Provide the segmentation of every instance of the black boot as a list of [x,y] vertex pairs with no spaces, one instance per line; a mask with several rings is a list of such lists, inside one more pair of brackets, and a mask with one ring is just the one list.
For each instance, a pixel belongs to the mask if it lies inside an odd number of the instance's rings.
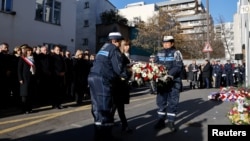
[[122,129],[123,134],[124,133],[128,133],[129,134],[133,133],[133,130],[127,126],[123,126]]
[[112,128],[114,127],[110,126],[103,126],[102,129],[102,134],[101,132],[102,140],[103,141],[122,141],[122,139],[114,136],[112,133]]
[[172,132],[176,132],[177,130],[177,129],[173,121],[169,121],[168,123],[167,121],[167,126],[171,131]]
[[163,119],[162,119],[158,120],[159,121],[155,124],[154,128],[157,129],[161,129],[165,128],[165,120]]
[[101,127],[96,125],[94,125],[94,138],[93,136],[94,140],[92,141],[101,141],[102,140],[101,133]]

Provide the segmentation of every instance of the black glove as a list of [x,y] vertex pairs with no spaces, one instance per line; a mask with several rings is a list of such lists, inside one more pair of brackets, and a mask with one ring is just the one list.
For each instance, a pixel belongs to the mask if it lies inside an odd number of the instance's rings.
[[166,80],[168,82],[172,81],[173,80],[173,76],[167,75]]
[[172,84],[173,78],[173,77],[169,75],[166,75],[160,78],[159,79],[157,83],[156,82],[157,87],[157,91],[159,94],[163,93],[169,89],[171,89],[173,82]]
[[167,75],[164,76],[159,78],[160,81],[168,83],[168,82],[173,80],[173,76]]

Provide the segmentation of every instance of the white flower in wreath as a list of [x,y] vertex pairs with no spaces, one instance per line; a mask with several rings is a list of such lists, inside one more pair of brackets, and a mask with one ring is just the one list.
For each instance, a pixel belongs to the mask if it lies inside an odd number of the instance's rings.
[[158,74],[160,73],[159,69],[158,69],[154,71],[157,75]]
[[151,72],[152,75],[156,75],[156,72],[152,71],[154,72]]
[[142,77],[147,77],[147,73],[146,72],[142,72]]
[[141,73],[142,69],[141,71],[141,68],[136,68],[135,71],[137,73]]
[[134,64],[132,67],[133,72],[134,71],[139,67],[138,64]]
[[153,65],[155,64],[150,62],[149,65],[151,66],[155,66]]
[[145,68],[146,66],[145,62],[144,64],[142,63],[141,63],[141,67]]
[[239,107],[237,107],[239,112],[243,112],[244,110],[244,98],[240,98],[242,97],[238,98],[236,102],[237,102],[238,106]]
[[148,77],[150,80],[154,78],[153,77],[154,75],[152,73],[148,73]]
[[153,66],[153,71],[158,73],[159,71],[159,70],[158,66]]

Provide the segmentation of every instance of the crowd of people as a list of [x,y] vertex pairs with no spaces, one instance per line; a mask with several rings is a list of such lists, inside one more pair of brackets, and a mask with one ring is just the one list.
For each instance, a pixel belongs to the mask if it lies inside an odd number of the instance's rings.
[[1,77],[0,86],[1,94],[0,98],[1,108],[6,108],[10,106],[22,107],[22,111],[27,114],[33,112],[32,110],[35,106],[50,105],[54,108],[60,109],[64,108],[61,103],[67,100],[75,101],[78,105],[82,104],[82,100],[85,98],[90,98],[87,78],[95,56],[94,54],[90,54],[88,50],[76,50],[75,54],[72,54],[69,50],[63,51],[59,45],[55,45],[51,50],[46,46],[40,46],[32,47],[27,44],[25,44],[15,47],[12,52],[10,52],[8,43],[0,43],[0,79]]
[[187,80],[189,81],[190,85],[190,89],[201,88],[212,88],[231,87],[238,87],[244,85],[245,81],[245,63],[239,64],[233,63],[229,60],[226,61],[226,63],[222,64],[220,60],[213,60],[211,61],[205,58],[204,63],[197,64],[195,59],[191,61],[193,62],[185,67],[185,71],[187,75]]

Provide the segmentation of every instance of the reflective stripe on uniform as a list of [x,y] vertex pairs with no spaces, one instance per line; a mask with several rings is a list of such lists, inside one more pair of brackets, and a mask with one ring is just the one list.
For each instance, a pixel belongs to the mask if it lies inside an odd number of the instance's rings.
[[172,113],[167,113],[168,116],[176,116],[176,114]]
[[156,112],[160,115],[166,115],[166,113],[164,112]]
[[159,60],[162,61],[174,61],[176,59],[173,57],[159,57]]
[[104,126],[113,126],[115,124],[111,123],[106,123],[102,124],[101,122],[95,122],[95,125]]
[[96,54],[101,55],[108,57],[109,53],[108,51],[100,51]]

